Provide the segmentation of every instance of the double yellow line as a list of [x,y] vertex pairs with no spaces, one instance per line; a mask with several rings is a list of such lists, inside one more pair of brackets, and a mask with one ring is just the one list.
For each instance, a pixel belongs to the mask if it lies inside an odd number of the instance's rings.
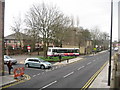
[[81,89],[82,90],[86,90],[90,85],[93,81],[103,69],[107,64],[108,62],[107,60],[102,67],[91,77],[88,81]]
[[6,88],[13,86],[17,84],[18,84],[22,83],[31,79],[32,78],[28,75],[24,74],[25,80],[18,80],[15,82],[11,84],[7,85],[1,87],[0,90]]

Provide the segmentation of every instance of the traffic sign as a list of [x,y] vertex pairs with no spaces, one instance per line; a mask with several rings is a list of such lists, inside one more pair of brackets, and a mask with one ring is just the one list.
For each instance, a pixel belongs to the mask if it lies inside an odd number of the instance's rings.
[[32,48],[29,46],[27,46],[27,49],[30,50]]

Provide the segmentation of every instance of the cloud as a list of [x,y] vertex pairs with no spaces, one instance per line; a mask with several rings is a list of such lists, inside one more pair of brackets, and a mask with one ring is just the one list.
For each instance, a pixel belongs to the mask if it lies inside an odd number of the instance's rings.
[[[12,24],[14,19],[12,18],[15,17],[15,18],[18,17],[20,15],[23,19],[24,17],[24,15],[32,5],[34,3],[42,3],[42,2],[46,3],[50,5],[50,4],[55,5],[65,14],[69,16],[73,16],[72,15],[76,18],[77,17],[79,17],[80,26],[83,26],[85,28],[89,28],[89,29],[93,27],[98,26],[102,32],[103,31],[109,32],[110,28],[110,0],[6,0],[5,15],[5,36],[12,33],[11,29],[10,31],[10,27]],[[114,14],[114,22],[117,23],[117,13],[116,15],[117,10],[115,9]],[[117,2],[120,0],[116,0],[114,3],[114,8],[118,8],[117,7]],[[115,23],[114,29],[115,28],[117,27]],[[117,34],[117,29],[115,29],[116,31]],[[116,36],[115,34],[114,36]]]

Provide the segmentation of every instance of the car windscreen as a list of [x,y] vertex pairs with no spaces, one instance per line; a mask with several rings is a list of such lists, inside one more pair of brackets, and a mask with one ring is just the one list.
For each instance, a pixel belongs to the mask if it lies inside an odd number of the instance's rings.
[[47,62],[45,60],[41,59],[39,59],[41,63],[42,62]]
[[5,59],[12,59],[8,56],[4,56]]

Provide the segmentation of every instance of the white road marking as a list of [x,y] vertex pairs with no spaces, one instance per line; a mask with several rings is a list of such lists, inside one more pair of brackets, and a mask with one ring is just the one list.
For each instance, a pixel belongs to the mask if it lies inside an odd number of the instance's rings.
[[52,70],[45,70],[47,72]]
[[95,61],[94,59],[93,62]]
[[36,75],[33,75],[34,78]]
[[78,70],[79,70],[85,67],[86,66],[83,66],[77,69]]
[[18,63],[23,64],[24,64],[24,61],[21,61]]
[[37,74],[37,75],[41,75],[39,74],[41,73]]
[[90,62],[88,63],[86,64],[88,65],[92,63]]
[[43,89],[48,87],[57,82],[58,81],[55,81],[51,83],[41,88]]
[[50,69],[53,70],[54,70],[54,68]]
[[72,72],[68,74],[62,77],[64,77],[64,78],[69,76],[70,75],[74,73],[75,72]]
[[81,66],[84,68],[86,66]]

